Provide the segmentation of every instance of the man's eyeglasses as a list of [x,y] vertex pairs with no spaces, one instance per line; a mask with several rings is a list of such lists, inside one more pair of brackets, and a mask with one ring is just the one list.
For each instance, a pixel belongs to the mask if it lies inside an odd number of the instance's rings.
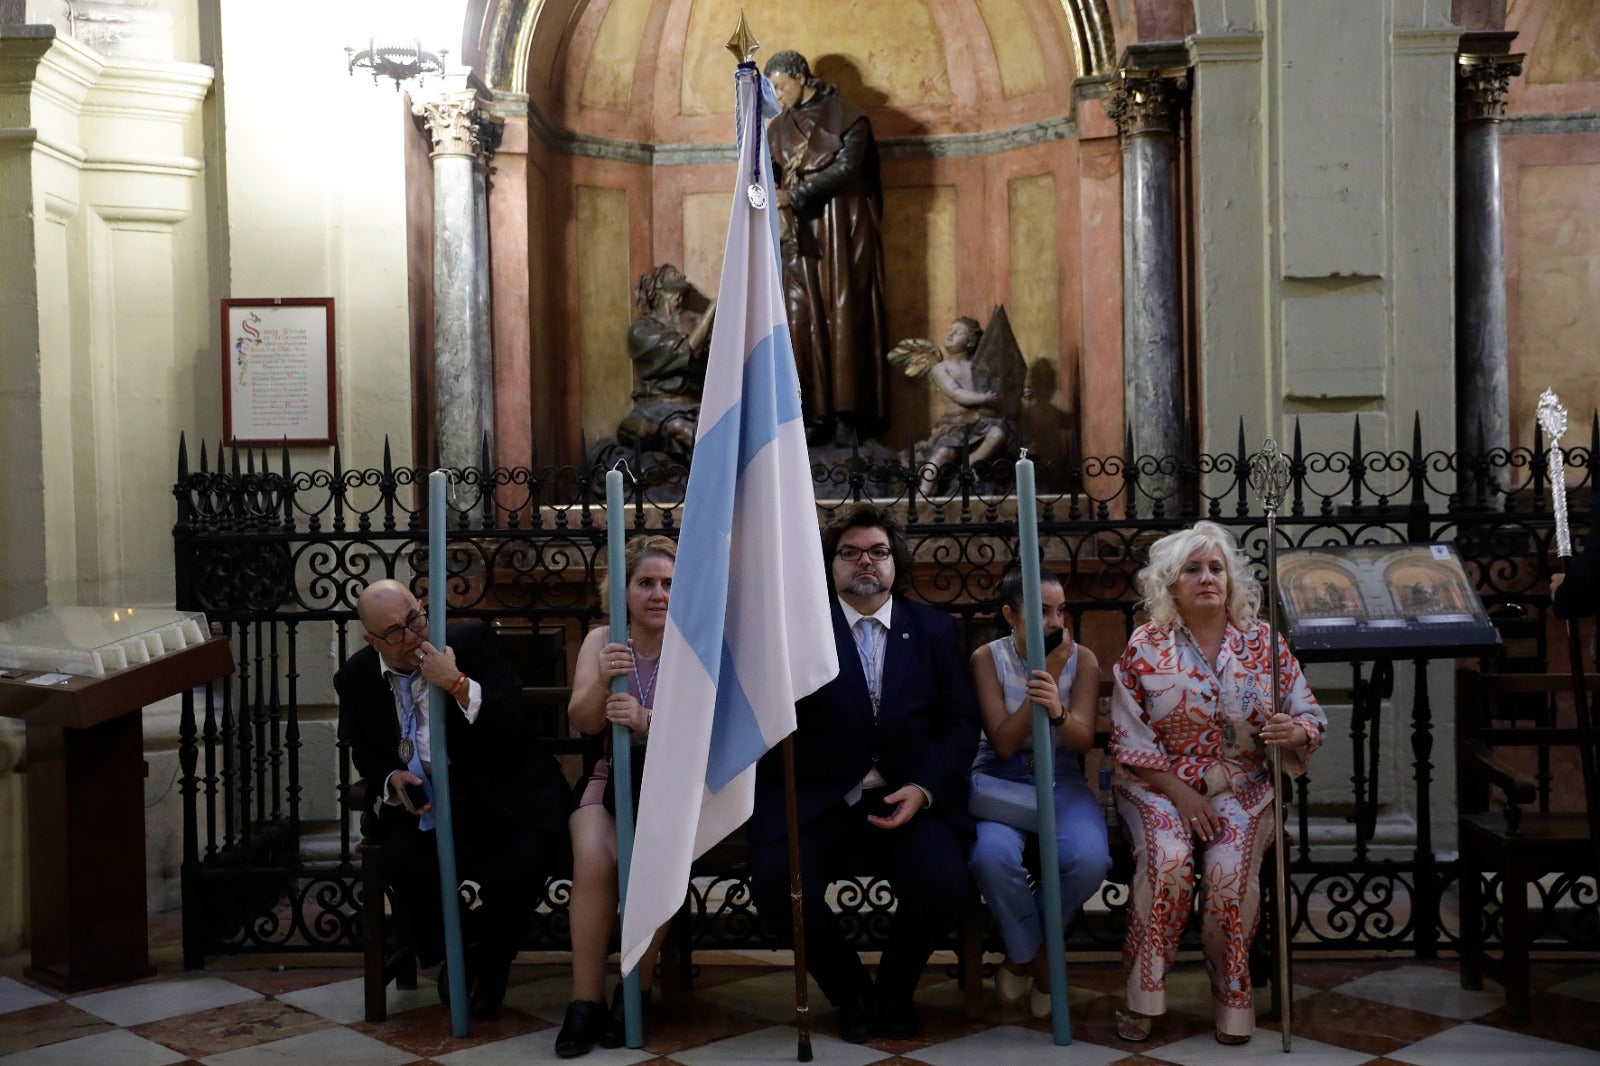
[[427,614],[420,609],[412,613],[402,622],[394,625],[378,633],[367,632],[377,640],[391,644],[400,642],[407,631],[417,634],[426,633],[428,626]]
[[892,549],[887,545],[880,544],[864,549],[854,546],[842,546],[836,549],[835,555],[840,560],[849,563],[858,562],[864,554],[874,562],[882,562],[889,559],[892,554]]

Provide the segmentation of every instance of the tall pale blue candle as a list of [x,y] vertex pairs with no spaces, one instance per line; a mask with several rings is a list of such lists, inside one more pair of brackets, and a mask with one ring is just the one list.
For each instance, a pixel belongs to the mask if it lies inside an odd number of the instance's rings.
[[[608,567],[608,608],[611,642],[624,645],[629,642],[626,598],[625,523],[624,483],[621,471],[613,469],[606,473],[606,496]],[[612,777],[615,787],[619,901],[626,901],[634,833],[631,758],[631,733],[626,725],[612,724]],[[636,968],[624,977],[625,1043],[632,1049],[643,1045],[640,978]],[[627,691],[626,677],[614,677],[609,687],[613,694]]]
[[[1060,1045],[1071,1044],[1070,1021],[1067,1006],[1063,927],[1054,795],[1054,765],[1055,739],[1046,708],[1033,702],[1031,711],[1041,876],[1041,903],[1045,925],[1045,945],[1049,968],[1054,1043]],[[1023,608],[1027,671],[1044,670],[1042,602],[1034,463],[1024,453],[1015,464],[1019,555],[1023,579]]]
[[[445,722],[454,698],[437,686],[430,686],[428,719],[438,858],[452,1029],[455,1036],[463,1037],[469,1034],[467,980],[461,925],[458,882],[454,847],[449,764]],[[428,573],[429,643],[442,650],[446,645],[446,578],[445,574],[446,496],[449,473],[437,469],[429,475]]]

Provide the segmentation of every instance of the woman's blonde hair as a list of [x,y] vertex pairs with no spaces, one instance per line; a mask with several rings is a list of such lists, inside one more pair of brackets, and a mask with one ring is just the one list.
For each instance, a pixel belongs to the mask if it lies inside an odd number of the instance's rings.
[[[640,534],[629,538],[624,544],[624,583],[630,583],[641,561],[653,557],[661,557],[675,563],[676,551],[676,541],[669,537],[658,534]],[[596,570],[596,585],[603,608],[609,593],[609,567],[605,565],[605,556],[603,552]]]
[[1190,528],[1169,534],[1156,541],[1149,550],[1147,565],[1137,574],[1136,583],[1150,620],[1158,625],[1171,625],[1181,619],[1171,591],[1184,565],[1195,552],[1205,548],[1216,548],[1220,553],[1228,579],[1227,616],[1235,626],[1242,628],[1254,624],[1260,604],[1260,586],[1250,569],[1248,559],[1239,549],[1231,533],[1216,522],[1200,521]]
[[625,543],[624,558],[626,580],[630,582],[640,562],[653,557],[662,557],[675,564],[676,550],[676,542],[671,538],[658,534],[646,534],[633,536]]

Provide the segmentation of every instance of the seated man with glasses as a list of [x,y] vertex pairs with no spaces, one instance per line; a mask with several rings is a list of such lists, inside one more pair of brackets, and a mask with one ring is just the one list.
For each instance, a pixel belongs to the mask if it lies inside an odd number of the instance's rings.
[[[891,1039],[911,1039],[920,1027],[912,996],[932,950],[955,928],[966,885],[966,857],[975,829],[968,808],[969,773],[979,737],[979,716],[957,624],[941,612],[895,594],[909,576],[910,554],[897,521],[875,504],[858,504],[846,510],[822,535],[830,587],[836,594],[831,617],[840,670],[836,678],[797,704],[794,756],[808,971],[836,1007],[841,1038],[861,1044],[876,1034]],[[754,812],[748,824],[753,892],[759,913],[781,937],[790,934],[789,869],[781,749],[774,749],[758,766]],[[830,880],[868,872],[887,876],[897,906],[875,986],[824,898]],[[861,856],[873,857],[870,872],[859,867]]]
[[[496,1014],[504,997],[510,963],[560,848],[568,814],[567,786],[553,755],[534,753],[535,723],[524,711],[520,681],[507,662],[490,627],[480,621],[450,625],[443,650],[427,641],[428,617],[410,589],[395,580],[379,580],[362,591],[357,607],[366,645],[349,658],[333,678],[339,701],[339,731],[361,776],[374,788],[385,880],[411,911],[417,962],[426,968],[443,960],[443,916],[434,828],[433,743],[429,731],[430,685],[446,692],[445,731],[449,758],[452,818],[461,900],[471,1015],[480,1019]],[[447,977],[442,966],[438,981],[442,999],[447,995]]]

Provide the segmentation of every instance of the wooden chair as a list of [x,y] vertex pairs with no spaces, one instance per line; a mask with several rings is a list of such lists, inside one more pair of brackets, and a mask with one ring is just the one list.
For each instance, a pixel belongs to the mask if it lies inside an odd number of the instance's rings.
[[400,990],[414,990],[417,986],[417,967],[409,917],[386,892],[381,865],[381,848],[377,842],[377,816],[369,799],[369,783],[361,779],[345,792],[343,803],[346,809],[359,814],[362,843],[356,848],[360,857],[362,894],[361,916],[364,1016],[367,1022],[383,1022],[387,1017],[386,990],[391,980]]
[[[1560,761],[1560,754],[1591,744],[1588,708],[1579,709],[1576,728],[1559,724],[1559,708],[1569,704],[1573,678],[1568,674],[1493,674],[1461,669],[1457,673],[1457,765],[1460,814],[1461,986],[1479,990],[1486,973],[1504,987],[1512,1024],[1526,1024],[1530,1021],[1529,951],[1536,934],[1529,921],[1528,889],[1547,873],[1595,874],[1599,827],[1587,811],[1587,800],[1596,793],[1588,760],[1578,759],[1585,792],[1576,809],[1554,809],[1552,785],[1561,773],[1541,772]],[[1499,874],[1500,896],[1498,914],[1502,947],[1499,959],[1485,952],[1485,923],[1494,919],[1485,914],[1484,876],[1492,871]],[[1600,692],[1600,674],[1585,677],[1588,693]],[[1491,803],[1491,786],[1500,793],[1500,802]]]

